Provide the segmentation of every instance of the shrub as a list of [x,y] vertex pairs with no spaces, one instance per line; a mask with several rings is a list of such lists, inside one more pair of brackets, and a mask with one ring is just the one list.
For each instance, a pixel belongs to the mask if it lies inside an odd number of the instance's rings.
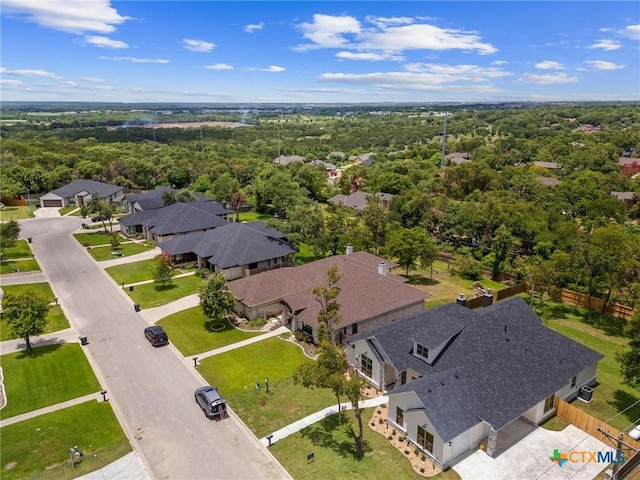
[[392,435],[395,436],[397,432],[396,430],[393,430]]
[[267,319],[264,317],[259,317],[257,318],[249,321],[248,324],[251,327],[255,328],[259,328],[267,324]]
[[421,455],[421,460],[424,461],[426,460],[426,455],[424,454]]
[[414,450],[414,454],[417,456],[418,456],[420,452],[419,451],[416,447]]
[[380,418],[379,418],[378,422],[379,424],[383,424],[384,423],[384,419]]
[[399,439],[400,442],[404,442],[405,438],[405,436],[400,436]]

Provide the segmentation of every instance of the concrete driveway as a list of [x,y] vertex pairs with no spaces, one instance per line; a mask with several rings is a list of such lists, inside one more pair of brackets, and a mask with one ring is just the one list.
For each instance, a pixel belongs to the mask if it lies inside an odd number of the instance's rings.
[[556,448],[561,453],[567,454],[572,451],[614,451],[611,447],[585,433],[573,425],[569,425],[562,431],[552,431],[541,428],[536,429],[516,444],[494,459],[490,458],[485,452],[478,450],[452,467],[465,480],[558,480],[562,479],[583,480],[591,480],[606,468],[609,464],[589,462],[572,462],[568,461],[561,467],[550,459]]

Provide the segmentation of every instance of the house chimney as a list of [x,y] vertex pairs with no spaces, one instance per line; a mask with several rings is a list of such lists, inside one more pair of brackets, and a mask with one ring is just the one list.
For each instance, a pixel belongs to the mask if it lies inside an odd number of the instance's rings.
[[386,276],[387,274],[387,266],[385,262],[383,261],[379,263],[378,268],[378,273],[381,275]]
[[346,255],[349,255],[353,253],[353,246],[351,245],[347,245],[346,248]]
[[487,289],[485,293],[483,294],[482,299],[482,306],[485,307],[492,305],[493,301],[493,294],[491,290],[492,289]]
[[226,200],[222,200],[222,207],[223,209],[227,209],[227,202]]
[[467,301],[466,296],[462,293],[460,294],[459,294],[456,300],[456,303],[459,305],[466,307],[466,303]]

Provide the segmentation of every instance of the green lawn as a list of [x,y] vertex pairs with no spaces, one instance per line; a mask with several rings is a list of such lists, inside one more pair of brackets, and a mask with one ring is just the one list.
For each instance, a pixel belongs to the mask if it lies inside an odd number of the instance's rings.
[[111,237],[111,233],[106,234],[101,232],[97,232],[95,233],[77,233],[73,235],[83,246],[110,245]]
[[166,317],[156,323],[164,328],[174,346],[185,356],[190,356],[244,340],[261,334],[257,332],[245,332],[232,327],[228,322],[224,322],[224,330],[213,331],[211,327],[211,321],[205,317],[200,306],[196,306]]
[[325,258],[323,257],[317,257],[313,252],[310,246],[306,244],[299,244],[298,247],[299,251],[296,255],[296,265],[301,265],[318,259]]
[[[388,479],[416,479],[425,478],[414,471],[409,461],[381,435],[373,431],[365,424],[364,428],[365,456],[360,460],[356,459],[354,442],[345,430],[345,425],[339,421],[338,415],[333,415],[277,442],[270,447],[270,451],[295,480],[314,480],[318,479],[347,480],[361,479],[368,480],[373,478]],[[439,480],[452,480],[461,478],[453,471],[449,470],[431,478]],[[356,427],[357,423],[353,414],[350,410],[346,416]],[[363,421],[370,419],[372,411],[368,409],[363,412]],[[307,462],[307,452],[314,452],[314,462]]]
[[34,218],[34,207],[30,206],[4,206],[0,211],[0,221],[17,220],[30,218]]
[[126,292],[134,302],[140,304],[141,308],[151,308],[163,305],[179,299],[183,297],[197,293],[198,286],[202,283],[203,279],[192,275],[173,279],[172,284],[165,287],[164,288],[153,283],[140,285],[136,285],[133,292],[126,289]]
[[272,216],[268,214],[264,214],[253,212],[248,212],[244,213],[239,213],[239,220],[242,222],[247,222],[259,220],[267,220],[273,218]]
[[[69,328],[69,324],[60,306],[58,305],[51,305],[47,317],[47,324],[44,333],[50,333],[55,332]],[[10,340],[16,338],[16,337],[12,335],[10,327],[0,312],[0,341]],[[38,337],[31,337],[32,342]]]
[[[52,345],[35,348],[30,354],[25,351],[8,354],[0,356],[0,362],[4,375],[4,384],[7,400],[7,404],[0,412],[3,419],[100,391],[100,385],[91,368],[80,345],[72,342],[72,344]],[[2,456],[4,462],[4,450]]]
[[69,206],[61,208],[57,211],[59,212],[61,216],[63,216],[73,211],[77,210],[77,215],[81,214],[80,213],[80,209],[77,206],[73,205],[71,206]]
[[618,413],[640,399],[640,392],[623,383],[620,373],[620,366],[615,357],[616,353],[624,350],[629,341],[620,334],[624,320],[598,315],[596,312],[590,325],[587,320],[586,310],[578,308],[572,305],[555,301],[547,301],[545,310],[538,309],[538,314],[547,319],[546,325],[572,339],[603,354],[604,358],[599,362],[597,372],[597,385],[594,389],[593,399],[589,404],[576,400],[573,405],[604,421],[608,421],[614,427],[621,429],[627,428],[630,423],[640,418],[640,403],[617,417]]
[[18,239],[14,246],[5,248],[4,254],[1,256],[2,261],[19,259],[28,258],[32,258],[32,252],[26,239]]
[[153,259],[146,260],[110,267],[104,270],[119,284],[123,283],[130,284],[153,279],[152,268],[155,264],[155,260]]
[[5,295],[10,294],[16,295],[22,293],[27,290],[34,290],[42,294],[46,298],[50,301],[54,300],[55,296],[48,283],[44,282],[39,283],[24,284],[12,285],[3,285],[2,288]]
[[[0,431],[2,445],[1,468],[3,480],[34,479],[73,479],[101,468],[129,453],[132,449],[109,403],[92,401],[3,427]],[[72,468],[68,449],[73,446],[78,446],[84,453],[83,461]],[[27,396],[34,396],[32,392]]]
[[[142,253],[155,247],[149,244],[121,243],[117,251],[124,257]],[[110,260],[118,257],[112,255],[112,250],[110,245],[102,247],[94,247],[88,250],[89,254],[97,261]]]
[[[215,385],[227,400],[230,406],[253,432],[256,436],[261,437],[270,433],[312,413],[327,407],[336,401],[331,391],[320,389],[309,390],[294,384],[291,377],[296,367],[307,359],[298,346],[278,338],[271,338],[234,350],[201,360],[198,370],[211,385]],[[270,392],[266,393],[264,382],[265,378],[269,378]],[[255,388],[256,379],[262,387],[257,392]]]
[[36,260],[32,259],[32,260],[5,261],[0,262],[0,274],[8,274],[16,272],[36,271],[40,270],[40,266]]

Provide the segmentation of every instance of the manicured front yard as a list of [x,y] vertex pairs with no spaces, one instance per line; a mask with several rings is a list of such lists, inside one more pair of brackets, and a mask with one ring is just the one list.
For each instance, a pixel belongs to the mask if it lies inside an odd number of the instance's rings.
[[602,420],[619,429],[625,429],[633,422],[640,418],[640,403],[620,415],[616,415],[640,399],[640,392],[629,386],[624,384],[620,372],[620,366],[615,357],[616,353],[624,350],[629,342],[620,332],[625,321],[593,313],[592,324],[588,323],[586,310],[571,305],[553,301],[546,301],[546,311],[538,311],[539,315],[547,319],[546,325],[551,328],[578,342],[603,354],[604,358],[599,362],[597,372],[597,384],[593,393],[593,400],[588,404],[581,401],[574,401],[573,405]]
[[[156,323],[164,328],[174,346],[185,356],[190,356],[244,340],[261,334],[261,332],[247,332],[236,329],[226,321],[215,326],[217,331],[212,330],[211,321],[205,317],[200,306],[196,306],[166,317]],[[219,326],[223,330],[218,330]]]
[[[231,407],[258,437],[262,437],[299,419],[333,404],[336,400],[332,392],[322,389],[310,390],[293,384],[292,377],[295,368],[307,359],[297,345],[279,338],[270,338],[241,348],[201,360],[198,370],[205,379],[218,388]],[[266,393],[264,381],[269,378],[269,393]],[[256,391],[255,384],[257,380],[260,384],[260,389]]]
[[130,284],[153,279],[152,267],[156,264],[154,259],[153,259],[113,266],[104,270],[119,284],[123,283]]
[[19,239],[13,247],[6,248],[5,251],[0,260],[0,274],[5,274],[9,273],[40,270],[38,263],[33,258],[32,252],[27,241],[23,239]]
[[[99,402],[92,401],[3,427],[0,431],[2,443],[1,468],[3,480],[34,479],[73,479],[106,466],[131,451],[131,446],[117,420],[109,402]],[[82,462],[75,465],[75,469],[71,467],[69,449],[75,445],[85,453]],[[35,396],[30,392],[28,396]]]
[[32,252],[27,241],[23,239],[17,239],[15,246],[5,248],[4,253],[1,258],[2,261],[19,259],[32,257]]
[[[51,305],[47,317],[47,325],[44,332],[45,334],[55,332],[69,328],[69,323],[64,314],[60,305]],[[0,341],[3,341],[16,338],[11,334],[11,330],[10,326],[4,317],[0,313]],[[32,342],[38,337],[31,337]]]
[[[239,218],[240,222],[247,222],[261,220],[267,220],[273,218],[271,215],[267,214],[263,214],[255,212],[247,212],[243,213],[239,213]],[[235,218],[235,213],[234,216]]]
[[[4,386],[7,400],[7,404],[0,412],[0,416],[4,419],[17,415],[99,391],[100,385],[91,368],[80,345],[74,344],[51,345],[35,348],[31,353],[23,352],[16,352],[0,356],[0,362],[4,375]],[[3,460],[5,443],[3,438]]]
[[[381,435],[368,428],[367,421],[371,418],[372,410],[368,409],[363,412],[364,427],[365,457],[359,460],[355,458],[355,443],[345,430],[345,425],[339,421],[338,415],[333,415],[277,442],[270,447],[270,451],[295,480],[314,480],[318,479],[347,480],[359,479],[363,480],[378,479],[425,479],[413,470],[409,461]],[[452,469],[429,478],[440,480],[455,480],[460,478]],[[356,429],[358,424],[350,410],[345,416],[352,421]],[[314,452],[314,461],[309,462],[306,455],[310,452]]]
[[202,282],[202,278],[193,275],[174,279],[170,285],[163,287],[154,283],[139,285],[134,286],[134,291],[125,290],[126,292],[134,302],[140,304],[141,308],[151,308],[167,304],[183,297],[197,293],[198,287]]
[[0,209],[0,221],[17,220],[30,218],[34,218],[34,207],[30,206],[5,206]]
[[[73,235],[79,243],[80,242],[83,246],[89,246],[106,245],[110,246],[110,243],[112,236],[111,232],[106,234],[101,232],[97,232],[93,233],[77,233]],[[121,237],[120,239],[122,242],[123,240]]]
[[89,254],[97,261],[109,260],[120,257],[125,257],[145,252],[155,247],[151,244],[121,243],[118,248],[118,255],[113,255],[111,245],[94,247],[88,250]]
[[0,274],[8,274],[18,272],[37,271],[41,269],[38,263],[34,258],[30,260],[26,260],[4,261],[0,263]]

